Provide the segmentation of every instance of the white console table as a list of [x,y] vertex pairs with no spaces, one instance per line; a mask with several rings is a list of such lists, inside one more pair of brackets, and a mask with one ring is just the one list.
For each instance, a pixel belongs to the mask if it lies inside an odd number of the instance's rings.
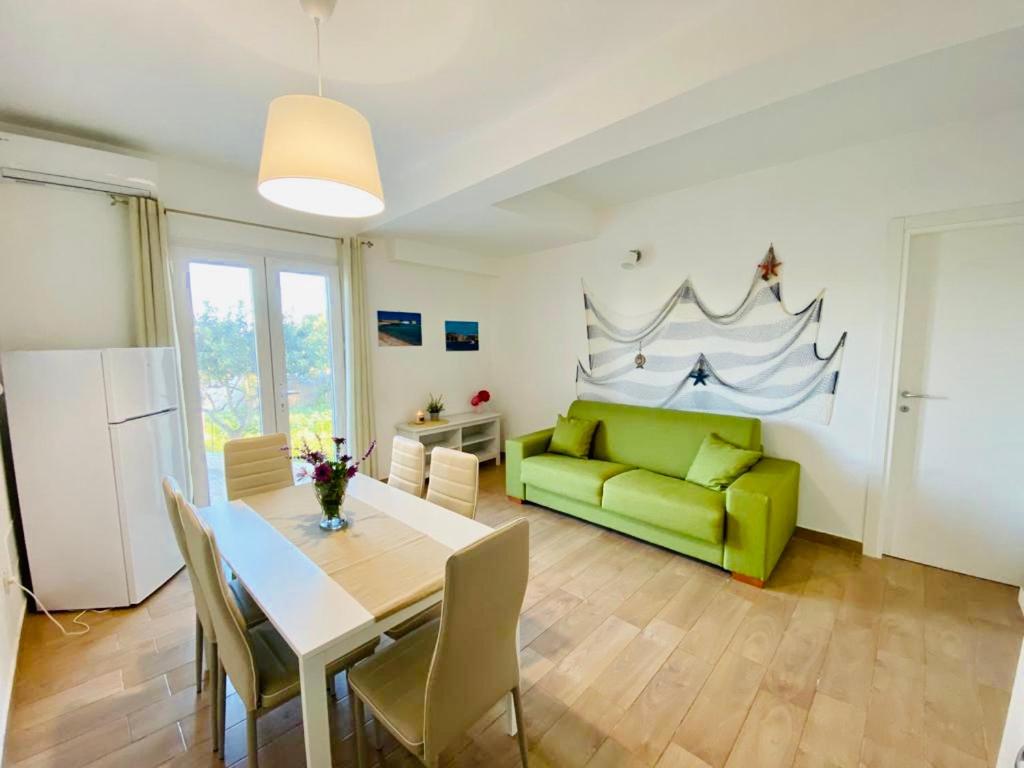
[[417,425],[406,422],[395,425],[397,433],[407,438],[421,442],[426,448],[426,470],[429,477],[431,454],[434,448],[440,446],[475,454],[481,462],[493,459],[500,465],[501,459],[500,420],[501,414],[493,411],[479,411],[442,416],[444,423],[427,421],[422,425]]

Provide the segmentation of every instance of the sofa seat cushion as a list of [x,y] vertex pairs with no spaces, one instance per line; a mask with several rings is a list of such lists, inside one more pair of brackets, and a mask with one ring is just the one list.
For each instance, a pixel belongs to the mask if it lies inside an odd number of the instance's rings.
[[602,507],[607,510],[660,528],[714,544],[723,543],[725,520],[725,494],[695,484],[642,469],[637,469],[613,477],[605,484]]
[[611,462],[577,458],[548,453],[527,458],[522,461],[521,476],[523,483],[576,500],[600,506],[602,501],[602,489],[608,479],[632,469],[630,466]]

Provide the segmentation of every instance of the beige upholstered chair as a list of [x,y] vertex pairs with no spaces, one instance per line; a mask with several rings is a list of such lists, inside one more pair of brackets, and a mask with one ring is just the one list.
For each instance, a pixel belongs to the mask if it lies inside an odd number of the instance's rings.
[[231,440],[224,445],[225,482],[228,500],[288,487],[295,483],[287,436],[281,432],[269,435]]
[[430,477],[426,496],[427,500],[470,518],[475,518],[479,484],[479,461],[476,455],[437,446],[431,453]]
[[[526,519],[518,519],[450,556],[447,562],[441,620],[428,623],[349,671],[356,722],[364,722],[364,703],[379,725],[388,729],[397,740],[430,768],[437,766],[439,755],[506,694],[513,693],[521,761],[527,766],[527,749],[519,690],[517,627],[528,578],[529,532]],[[355,731],[359,767],[366,766],[366,744],[362,728]]]
[[[218,686],[218,649],[211,615],[202,591],[199,587],[188,549],[184,530],[179,512],[177,499],[182,496],[178,483],[172,477],[163,477],[162,484],[164,498],[169,520],[186,567],[186,571],[192,588],[196,610],[196,692],[201,694],[204,650],[208,650],[207,666],[210,671],[211,701],[216,702],[223,696]],[[230,591],[246,626],[251,627],[266,620],[262,612],[237,580],[232,580],[229,584]],[[211,706],[211,723],[215,749],[219,746],[215,707]]]
[[[427,494],[427,500],[470,518],[475,518],[479,483],[479,461],[475,455],[437,446],[432,452],[431,471]],[[440,605],[436,605],[385,632],[390,639],[399,639],[421,626],[440,617]],[[404,440],[419,446],[422,452],[422,445],[414,441]]]
[[391,465],[388,481],[388,485],[422,498],[425,472],[425,451],[423,443],[400,436],[394,436],[392,446]]
[[[253,768],[258,765],[257,718],[291,699],[300,694],[298,659],[269,621],[247,629],[224,574],[221,558],[213,533],[200,518],[194,507],[178,495],[177,501],[188,550],[194,567],[197,583],[207,605],[217,639],[219,666],[230,679],[247,712],[248,765]],[[328,675],[332,677],[358,661],[372,655],[377,643],[375,638],[328,667]],[[224,700],[222,696],[217,703],[218,736],[222,754],[224,739]],[[221,675],[220,692],[225,691],[226,683]]]

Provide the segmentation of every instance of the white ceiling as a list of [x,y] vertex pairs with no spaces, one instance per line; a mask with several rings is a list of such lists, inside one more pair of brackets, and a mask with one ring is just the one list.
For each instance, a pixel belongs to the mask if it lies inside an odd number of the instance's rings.
[[[934,123],[1020,105],[1023,97],[1024,4],[1014,0],[937,3],[927,0],[559,0],[341,0],[323,35],[326,93],[361,109],[373,125],[389,209],[365,228],[493,254],[519,253],[592,237],[600,225],[600,208]],[[311,91],[313,84],[312,28],[294,0],[88,0],[0,0],[0,121],[59,132],[128,149],[203,161],[255,176],[267,102],[282,93]]]
[[[313,27],[295,0],[87,0],[4,0],[0,5],[0,120],[26,123],[152,153],[178,155],[256,171],[266,107],[274,96],[291,92],[310,92],[315,89]],[[403,169],[461,136],[524,107],[581,70],[627,56],[649,36],[699,16],[702,1],[653,0],[635,3],[605,0],[340,0],[334,16],[321,30],[326,94],[363,110],[374,126],[385,183],[398,184]]]

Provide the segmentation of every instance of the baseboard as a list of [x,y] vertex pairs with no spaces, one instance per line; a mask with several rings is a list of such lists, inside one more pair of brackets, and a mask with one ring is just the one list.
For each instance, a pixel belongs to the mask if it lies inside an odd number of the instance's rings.
[[836,547],[841,549],[859,554],[863,552],[863,547],[862,542],[842,537],[835,535],[797,526],[794,533],[795,537],[800,538],[817,543]]
[[6,765],[6,735],[9,729],[12,706],[13,692],[22,631],[27,610],[27,601],[23,600],[15,638],[14,648],[11,657],[9,675],[10,685],[9,690],[0,692],[0,703],[4,708],[3,715],[0,719],[0,766]]

